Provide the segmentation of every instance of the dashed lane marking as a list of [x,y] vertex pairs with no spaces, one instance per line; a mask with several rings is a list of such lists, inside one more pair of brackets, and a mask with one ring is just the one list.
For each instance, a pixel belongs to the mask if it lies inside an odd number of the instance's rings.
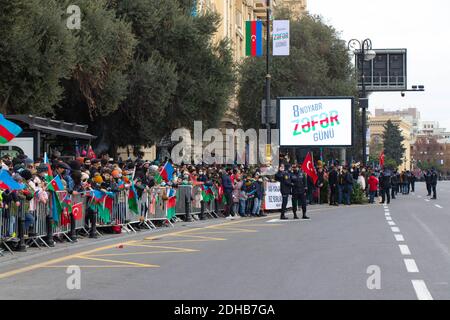
[[403,235],[399,234],[396,234],[394,235],[397,242],[404,242],[405,240]]
[[392,232],[396,233],[400,232],[400,229],[397,227],[391,227]]
[[433,300],[433,298],[426,285],[424,281],[422,280],[412,280],[412,283],[417,296],[418,300]]
[[411,252],[408,246],[406,245],[399,245],[400,250],[402,255],[409,256],[411,255]]
[[388,221],[388,224],[391,226],[396,226],[395,222],[391,221]]
[[419,273],[419,270],[416,263],[414,259],[404,259],[404,261],[406,268],[409,273]]

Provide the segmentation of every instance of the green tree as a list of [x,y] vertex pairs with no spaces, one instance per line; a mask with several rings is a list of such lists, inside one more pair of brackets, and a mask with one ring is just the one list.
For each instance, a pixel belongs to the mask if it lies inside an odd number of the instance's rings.
[[386,158],[391,159],[395,162],[397,168],[403,161],[403,156],[406,150],[403,144],[404,138],[398,125],[394,124],[391,120],[388,120],[384,126],[383,138],[384,152]]
[[82,122],[90,121],[96,124],[97,134],[102,126],[104,117],[117,110],[122,101],[127,97],[128,79],[127,70],[132,61],[134,49],[136,43],[129,24],[116,16],[115,11],[108,9],[106,0],[78,0],[74,2],[70,0],[59,0],[61,7],[65,8],[71,4],[79,5],[82,14],[80,30],[71,30],[76,39],[75,48],[76,59],[70,80],[64,82],[66,91],[65,100],[60,103],[64,107],[59,110],[59,117]]
[[[353,77],[353,70],[345,42],[339,38],[338,34],[332,27],[325,24],[320,17],[312,16],[305,16],[299,20],[291,18],[290,27],[291,31],[290,55],[281,57],[273,56],[271,64],[271,73],[272,81],[271,92],[273,97],[282,96],[316,96],[341,95],[356,96],[356,83]],[[239,104],[237,110],[242,123],[245,128],[261,127],[261,101],[264,95],[263,89],[266,71],[265,64],[265,59],[249,57],[245,59],[240,68],[238,99]],[[288,11],[282,11],[277,15],[281,18],[289,17]]]
[[[353,68],[346,44],[340,37],[337,31],[331,26],[324,23],[321,17],[307,15],[301,18],[294,18],[288,10],[284,9],[276,12],[276,19],[290,19],[290,56],[271,56],[271,97],[290,96],[357,96],[357,87]],[[261,101],[264,97],[264,88],[266,72],[266,63],[264,58],[258,57],[247,57],[239,67],[238,104],[237,112],[244,128],[261,128]],[[361,119],[359,111],[355,110],[354,147],[348,150],[348,154],[352,154],[354,159],[361,158],[362,151],[360,135],[361,129]],[[324,160],[339,159],[339,150],[334,150],[323,148]],[[320,153],[319,149],[313,149],[314,153],[317,157]],[[297,156],[301,158],[302,150],[296,150],[299,152]]]
[[112,115],[112,119],[121,119],[130,129],[123,132],[110,132],[109,136],[113,144],[122,146],[128,144],[151,144],[157,142],[176,128],[183,127],[192,128],[194,120],[202,120],[205,127],[218,125],[228,104],[230,96],[233,91],[235,78],[231,53],[226,40],[215,44],[212,39],[220,20],[218,15],[210,13],[196,17],[190,16],[189,2],[178,0],[116,0],[109,5],[116,10],[118,16],[130,22],[138,41],[134,57],[134,62],[129,71],[129,94],[116,113]]
[[30,113],[40,115],[48,115],[53,114],[53,107],[62,97],[64,89],[60,80],[70,76],[75,60],[74,50],[76,41],[73,35],[66,27],[63,19],[64,11],[54,0],[0,0],[0,112],[5,113]]

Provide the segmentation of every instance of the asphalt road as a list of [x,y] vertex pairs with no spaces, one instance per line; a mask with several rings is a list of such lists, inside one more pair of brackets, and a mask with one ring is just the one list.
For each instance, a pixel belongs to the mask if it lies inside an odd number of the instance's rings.
[[[0,299],[9,299],[240,299],[264,300],[269,299],[381,299],[385,300],[450,299],[450,183],[444,182],[438,185],[438,200],[427,201],[425,186],[419,183],[415,194],[400,197],[388,206],[373,205],[332,208],[327,206],[312,206],[308,208],[312,221],[277,221],[278,215],[257,219],[219,220],[190,224],[178,224],[176,228],[159,232],[150,232],[130,237],[113,238],[107,241],[91,243],[87,246],[80,245],[55,252],[44,250],[46,254],[5,262],[0,256]],[[80,289],[69,289],[74,276],[67,273],[69,266],[79,266],[81,271]]]

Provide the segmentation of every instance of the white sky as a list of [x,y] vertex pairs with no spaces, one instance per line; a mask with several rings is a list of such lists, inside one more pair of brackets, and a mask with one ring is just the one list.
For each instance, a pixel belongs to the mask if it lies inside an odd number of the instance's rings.
[[406,48],[408,52],[408,86],[424,84],[426,91],[421,93],[407,92],[405,98],[401,97],[400,93],[374,93],[370,95],[369,103],[371,112],[377,107],[393,110],[410,107],[416,107],[421,111],[421,120],[432,120],[439,121],[440,125],[450,131],[450,105],[449,101],[450,77],[450,0],[308,0],[308,9],[311,14],[319,14],[323,16],[326,22],[341,32],[341,38],[347,41],[354,38],[361,40],[368,38],[372,39],[373,49],[396,48]]

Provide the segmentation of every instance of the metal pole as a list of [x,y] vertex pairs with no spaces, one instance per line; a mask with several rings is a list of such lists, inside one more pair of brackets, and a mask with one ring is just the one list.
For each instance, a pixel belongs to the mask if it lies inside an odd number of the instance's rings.
[[[362,107],[362,140],[363,156],[362,163],[364,167],[366,166],[367,154],[367,150],[366,146],[367,142],[366,139],[366,108],[365,101]],[[362,99],[366,99],[365,76],[364,71],[365,53],[365,49],[366,39],[362,44]]]
[[269,114],[270,116],[271,100],[271,93],[270,88],[271,84],[270,67],[270,0],[267,0],[267,7],[266,11],[267,15],[266,34],[266,78],[266,116],[265,123],[267,131],[267,144],[270,145],[271,143],[271,130],[270,119]]

